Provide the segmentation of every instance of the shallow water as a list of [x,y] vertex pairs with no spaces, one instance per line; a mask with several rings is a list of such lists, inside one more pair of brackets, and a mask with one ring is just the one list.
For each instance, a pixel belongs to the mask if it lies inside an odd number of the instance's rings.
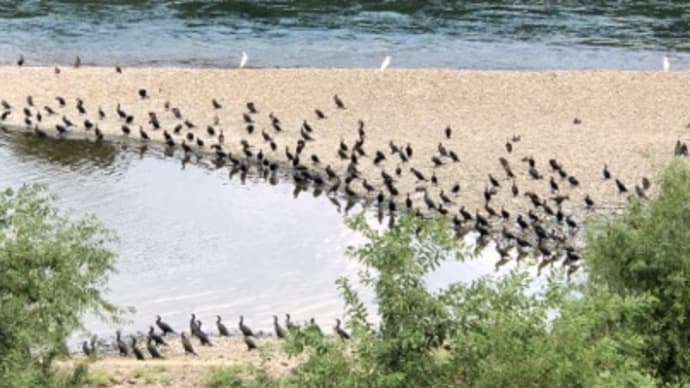
[[[346,228],[342,221],[343,214],[325,196],[315,197],[311,192],[303,192],[295,198],[293,186],[286,180],[273,185],[250,175],[244,184],[238,178],[228,179],[228,168],[215,169],[201,162],[183,164],[175,157],[167,157],[153,148],[141,153],[139,144],[96,144],[82,140],[41,139],[23,134],[0,133],[0,188],[28,183],[44,183],[58,198],[57,206],[75,216],[92,213],[118,234],[116,272],[109,282],[108,299],[118,304],[136,308],[136,312],[125,317],[131,321],[121,329],[130,333],[146,330],[159,313],[175,327],[186,328],[190,313],[195,312],[210,328],[216,314],[222,315],[232,328],[241,313],[255,329],[271,330],[271,315],[289,312],[298,322],[314,317],[326,327],[343,314],[343,307],[334,283],[339,276],[355,277],[357,266],[345,254],[346,247],[361,241],[360,237]],[[484,259],[462,264],[449,262],[429,278],[430,287],[438,287],[457,280],[469,280],[492,271],[495,255],[490,251]],[[88,316],[85,320],[86,329],[100,335],[110,335],[116,328]]]
[[116,5],[96,0],[72,0],[66,1],[28,0],[17,2],[0,0],[0,63],[14,63],[21,53],[27,57],[27,64],[71,63],[76,55],[80,55],[86,64],[236,66],[243,50],[250,55],[249,65],[257,67],[377,67],[385,55],[393,56],[392,66],[498,69],[562,69],[583,68],[660,69],[662,54],[670,55],[673,69],[690,69],[690,4],[683,2],[645,1],[605,2],[570,1],[566,2],[453,2],[449,1],[415,2],[406,0],[325,2],[309,0],[293,1],[272,0],[256,1],[232,0],[119,0]]

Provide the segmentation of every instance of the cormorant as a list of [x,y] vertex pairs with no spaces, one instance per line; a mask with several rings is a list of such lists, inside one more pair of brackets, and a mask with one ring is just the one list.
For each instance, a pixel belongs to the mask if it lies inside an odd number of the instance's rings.
[[241,332],[245,337],[250,336],[254,336],[253,332],[252,331],[248,326],[244,324],[244,320],[243,316],[240,316],[239,324],[238,325]]
[[147,349],[149,353],[153,359],[163,359],[163,358],[158,350],[154,345],[152,342],[152,338],[150,335],[147,339]]
[[192,354],[198,356],[198,355],[194,350],[191,343],[187,337],[186,337],[184,332],[182,332],[181,335],[181,342],[185,352],[185,354]]
[[155,333],[154,328],[155,327],[151,326],[148,334],[149,338],[153,339],[157,346],[158,345],[168,346],[167,344],[161,336]]
[[164,337],[167,334],[176,334],[174,330],[172,329],[170,325],[169,325],[163,321],[160,315],[157,315],[156,324],[160,329],[162,332]]
[[128,355],[128,351],[126,343],[121,339],[121,335],[120,330],[116,331],[116,342],[120,356],[127,357]]
[[257,347],[255,341],[250,337],[245,335],[243,338],[244,342],[247,347],[247,351],[251,351],[253,349],[257,349]]
[[285,330],[280,326],[277,315],[273,315],[274,321],[274,326],[276,337],[280,339],[284,339],[286,336]]
[[342,101],[337,94],[333,97],[336,107],[340,109],[345,109],[344,103]]
[[218,315],[217,317],[217,321],[216,322],[220,337],[221,336],[228,336],[230,335],[228,330],[224,324],[222,323],[221,322],[221,316]]
[[348,340],[351,338],[349,334],[342,328],[341,327],[341,323],[340,319],[336,319],[336,323],[335,330],[338,336],[343,340]]
[[136,345],[137,341],[135,337],[132,337],[131,340],[132,340],[131,345],[134,356],[135,354],[136,359],[141,361],[145,360],[144,356],[142,352]]

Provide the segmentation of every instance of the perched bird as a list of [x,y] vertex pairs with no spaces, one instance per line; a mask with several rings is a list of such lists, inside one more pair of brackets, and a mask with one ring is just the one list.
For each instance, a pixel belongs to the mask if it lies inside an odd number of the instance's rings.
[[390,56],[386,56],[383,60],[380,66],[380,71],[382,72],[386,70],[386,68],[388,68],[391,62],[391,58]]
[[664,72],[668,72],[670,69],[670,61],[669,59],[665,54],[662,59],[662,68]]
[[144,356],[141,350],[136,346],[137,341],[135,337],[132,337],[131,340],[131,345],[134,356],[135,354],[136,359],[141,361],[145,360]]
[[138,92],[139,97],[142,99],[146,99],[148,97],[146,89],[139,89]]
[[119,354],[120,356],[127,357],[128,355],[128,349],[126,343],[121,339],[121,335],[120,330],[116,331],[116,344],[118,348]]
[[20,57],[17,62],[17,66],[23,66],[25,61],[24,56],[22,55],[20,55]]
[[153,343],[152,338],[150,335],[147,339],[147,349],[150,355],[153,359],[163,359],[163,358],[160,353],[156,347]]
[[249,327],[244,324],[244,320],[243,316],[240,316],[239,324],[238,325],[241,332],[245,337],[251,336],[255,336],[254,335],[252,331]]
[[624,193],[628,192],[628,191],[624,184],[617,178],[616,177],[615,182],[619,193]]
[[75,68],[79,68],[81,64],[81,60],[79,56],[76,56],[75,60],[74,65]]
[[257,346],[254,340],[250,337],[245,335],[243,338],[244,342],[247,347],[247,351],[250,351],[254,349],[257,349]]
[[241,54],[241,57],[238,68],[244,68],[248,61],[248,56],[244,50]]
[[280,339],[284,339],[286,337],[286,333],[284,329],[280,326],[277,315],[273,315],[274,321],[274,326],[276,337]]
[[340,109],[345,109],[345,106],[343,102],[339,97],[337,94],[333,97],[336,107]]
[[336,325],[334,329],[335,329],[337,335],[343,340],[348,340],[351,338],[349,334],[342,328],[341,327],[341,323],[340,319],[336,319]]
[[156,345],[168,346],[164,339],[159,335],[155,333],[154,328],[153,326],[150,326],[148,337],[154,341]]
[[221,336],[228,336],[230,335],[228,330],[224,324],[222,323],[221,322],[221,316],[217,315],[217,320],[216,322],[220,337]]
[[181,341],[185,354],[192,354],[196,356],[198,356],[198,355],[194,350],[191,343],[187,337],[186,338],[185,332],[181,332]]
[[169,325],[163,321],[160,315],[157,315],[156,324],[160,329],[162,332],[164,337],[167,334],[176,334],[176,332],[172,329],[170,325]]

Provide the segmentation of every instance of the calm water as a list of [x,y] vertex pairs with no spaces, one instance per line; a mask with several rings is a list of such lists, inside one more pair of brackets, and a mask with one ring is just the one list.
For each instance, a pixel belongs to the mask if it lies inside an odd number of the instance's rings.
[[185,0],[128,0],[108,3],[98,0],[0,0],[0,63],[14,63],[22,52],[27,58],[27,64],[71,63],[77,53],[88,64],[230,66],[238,64],[241,50],[250,55],[249,65],[257,67],[377,67],[384,55],[393,55],[392,66],[409,67],[560,69],[579,68],[659,69],[663,54],[670,55],[673,69],[690,69],[690,3],[659,1],[583,1],[499,2],[411,1],[407,0],[326,2],[310,0],[293,1]]
[[[233,329],[239,315],[244,313],[252,327],[270,331],[272,314],[289,312],[300,322],[314,316],[325,327],[332,326],[334,318],[344,313],[334,282],[340,276],[353,276],[358,268],[345,255],[346,246],[362,240],[343,225],[342,214],[324,195],[315,198],[312,192],[303,192],[295,199],[293,187],[286,179],[273,185],[250,175],[244,184],[237,178],[229,179],[228,168],[214,169],[201,162],[182,165],[179,159],[166,156],[154,149],[142,153],[134,143],[124,150],[122,145],[95,144],[85,141],[50,139],[41,140],[31,136],[0,133],[0,188],[34,182],[47,184],[51,192],[58,194],[60,208],[75,215],[92,213],[118,234],[116,273],[111,277],[109,299],[118,304],[136,307],[136,312],[126,317],[132,322],[122,328],[127,332],[144,331],[159,313],[175,327],[186,328],[190,313],[195,312],[211,329],[215,314],[222,314]],[[490,253],[488,258],[463,264],[449,263],[428,279],[430,286],[437,287],[452,281],[471,279],[491,271],[496,258]],[[86,328],[99,334],[112,334],[116,328],[87,317]]]

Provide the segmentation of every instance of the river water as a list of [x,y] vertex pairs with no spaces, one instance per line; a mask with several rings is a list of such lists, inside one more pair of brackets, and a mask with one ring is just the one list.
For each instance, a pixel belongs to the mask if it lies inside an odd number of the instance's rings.
[[95,0],[26,0],[20,1],[0,0],[0,63],[14,63],[23,53],[28,65],[62,63],[72,63],[76,55],[80,55],[84,63],[100,65],[167,65],[236,67],[243,50],[249,54],[249,67],[377,67],[386,54],[392,57],[391,66],[497,69],[578,69],[583,68],[660,69],[662,54],[671,57],[672,69],[690,69],[690,4],[686,2],[648,1],[577,1],[501,2],[411,1],[407,0],[326,2],[310,0],[291,1],[279,0],[129,0],[114,2]]

